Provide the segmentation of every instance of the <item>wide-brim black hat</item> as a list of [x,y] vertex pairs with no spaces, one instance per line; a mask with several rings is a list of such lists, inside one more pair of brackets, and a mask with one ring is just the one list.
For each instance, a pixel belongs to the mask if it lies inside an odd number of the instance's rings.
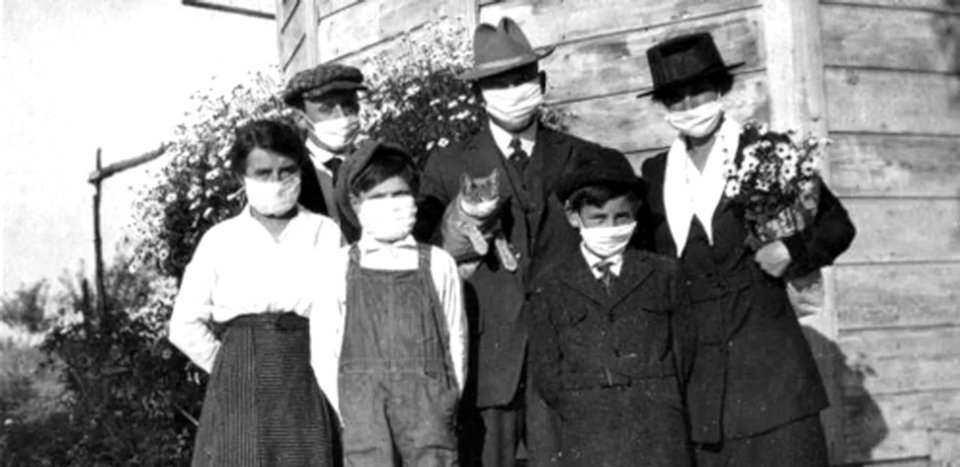
[[691,83],[721,72],[726,72],[744,65],[744,62],[737,62],[729,65],[725,64],[710,33],[704,32],[675,37],[662,42],[648,49],[646,53],[653,82],[653,88],[637,95],[638,98],[660,91]]
[[462,73],[457,78],[466,81],[472,81],[491,76],[541,60],[551,54],[554,50],[553,46],[533,48],[525,35],[516,23],[510,17],[503,17],[497,27],[486,23],[480,24],[475,30],[473,43],[474,53],[474,64],[473,68]]
[[573,155],[574,159],[572,163],[561,175],[557,183],[555,191],[559,200],[564,204],[571,195],[579,189],[587,186],[596,185],[611,187],[619,187],[643,197],[646,185],[635,173],[628,161],[620,153],[610,150],[599,150],[601,151],[582,152]]

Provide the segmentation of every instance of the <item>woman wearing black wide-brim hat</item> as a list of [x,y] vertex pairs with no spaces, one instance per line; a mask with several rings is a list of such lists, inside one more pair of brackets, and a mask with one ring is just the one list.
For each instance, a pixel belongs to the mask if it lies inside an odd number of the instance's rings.
[[743,128],[724,112],[723,96],[733,87],[732,71],[743,63],[725,65],[710,34],[700,33],[669,39],[647,50],[654,88],[638,97],[650,96],[665,109],[667,122],[679,132],[669,150],[645,161],[641,171],[649,186],[646,220],[640,223],[657,252],[679,259],[698,327],[697,352],[686,391],[692,441],[696,444],[698,465],[803,466],[827,465],[827,447],[818,414],[829,402],[812,354],[786,294],[784,278],[809,273],[829,264],[851,244],[855,231],[844,208],[824,185],[821,192],[815,220],[805,230],[754,249],[748,246],[743,210],[723,196],[727,178],[723,167],[740,151]]

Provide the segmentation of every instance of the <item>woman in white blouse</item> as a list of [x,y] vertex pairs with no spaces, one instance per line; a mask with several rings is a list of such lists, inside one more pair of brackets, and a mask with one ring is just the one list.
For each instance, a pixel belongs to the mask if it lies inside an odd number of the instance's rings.
[[[296,203],[300,189],[301,166],[308,156],[295,131],[283,124],[271,121],[255,121],[237,130],[237,138],[229,154],[232,170],[243,179],[248,204],[239,215],[215,225],[203,236],[186,270],[170,321],[169,340],[210,375],[191,466],[258,466],[297,467],[333,465],[332,434],[327,402],[316,381],[310,365],[308,318],[320,282],[322,263],[340,248],[340,229],[331,219],[305,210]],[[209,322],[217,322],[225,329],[219,339],[210,331]]]

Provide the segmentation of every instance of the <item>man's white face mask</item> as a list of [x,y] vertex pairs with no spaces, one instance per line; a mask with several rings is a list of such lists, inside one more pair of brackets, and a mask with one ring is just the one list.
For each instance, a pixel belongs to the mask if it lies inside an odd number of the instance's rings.
[[481,91],[485,104],[486,111],[493,117],[512,129],[528,124],[543,102],[543,96],[539,79],[535,79],[513,87],[490,89],[485,89]]

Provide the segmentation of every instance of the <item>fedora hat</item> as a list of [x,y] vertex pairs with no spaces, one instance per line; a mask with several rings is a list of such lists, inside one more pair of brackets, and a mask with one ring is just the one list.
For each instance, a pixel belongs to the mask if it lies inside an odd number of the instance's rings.
[[742,66],[745,62],[739,62],[729,65],[725,64],[710,33],[704,32],[675,37],[662,42],[648,49],[646,53],[653,81],[653,88],[636,96],[643,97],[659,91],[690,83],[719,72],[727,71]]
[[533,48],[524,33],[510,17],[503,17],[496,27],[486,23],[480,24],[475,30],[473,43],[474,53],[474,66],[457,77],[462,80],[472,81],[491,76],[528,64],[533,63],[551,54],[554,50],[553,46]]

